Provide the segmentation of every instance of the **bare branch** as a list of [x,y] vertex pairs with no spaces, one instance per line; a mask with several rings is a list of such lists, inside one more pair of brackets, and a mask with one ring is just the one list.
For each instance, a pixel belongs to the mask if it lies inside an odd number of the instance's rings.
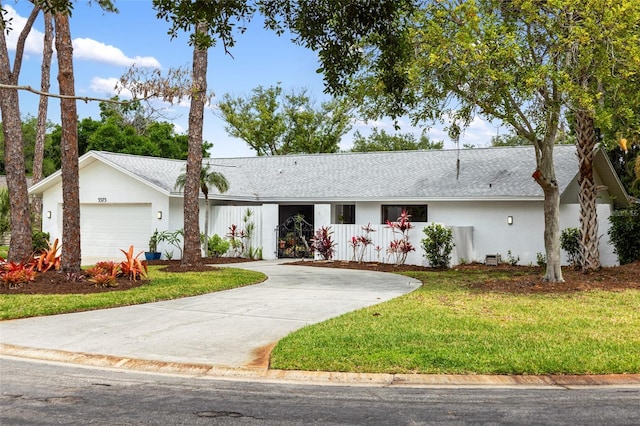
[[103,98],[86,97],[78,96],[73,96],[63,95],[46,92],[32,88],[31,86],[4,84],[0,83],[0,89],[11,89],[22,90],[30,92],[38,95],[45,96],[62,99],[74,99],[83,101],[87,103],[91,101],[104,102],[118,104],[129,104],[137,101],[144,100],[154,97],[155,96],[149,96],[145,98],[134,98],[130,100],[119,100]]

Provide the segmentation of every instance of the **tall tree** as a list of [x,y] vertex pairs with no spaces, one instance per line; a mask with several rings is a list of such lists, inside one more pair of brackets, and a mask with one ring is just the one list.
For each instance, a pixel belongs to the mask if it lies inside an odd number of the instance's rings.
[[[229,187],[229,183],[223,174],[210,169],[210,164],[207,164],[201,168],[200,177],[200,190],[203,194],[205,198],[205,210],[204,233],[207,238],[209,234],[209,218],[210,214],[209,191],[210,187],[215,187],[219,193],[223,193],[227,191]],[[186,182],[186,173],[182,173],[177,177],[175,185],[176,189],[182,190],[185,186]],[[204,245],[204,253],[206,253],[207,241],[205,238]]]
[[350,130],[352,117],[349,104],[345,99],[335,99],[325,102],[316,107],[305,90],[293,91],[285,94],[280,84],[266,88],[260,86],[253,89],[251,95],[234,97],[226,93],[219,104],[220,116],[227,124],[226,129],[230,135],[244,140],[259,156],[268,155],[280,155],[302,153],[315,153],[338,152],[341,137]]
[[575,125],[580,172],[578,182],[581,188],[579,192],[582,254],[581,263],[584,272],[600,268],[597,204],[598,193],[603,187],[596,185],[593,167],[596,143],[601,139],[597,135],[616,127],[615,120],[624,123],[637,122],[640,109],[640,100],[638,96],[640,63],[640,3],[632,0],[618,0],[614,2],[606,2],[602,0],[565,0],[548,11],[555,19],[556,35],[566,53],[564,59],[565,74],[570,77],[562,88],[565,94]]
[[379,131],[375,127],[371,134],[365,137],[357,131],[355,132],[353,146],[351,151],[357,152],[380,151],[420,150],[439,149],[443,149],[445,142],[431,142],[426,135],[422,135],[417,141],[415,135],[410,133],[402,134],[388,134],[384,129]]
[[66,272],[73,273],[79,272],[81,267],[80,212],[79,183],[77,113],[75,94],[73,62],[73,51],[68,11],[54,13],[55,35],[55,42],[58,66],[58,81],[61,98],[60,102],[62,135],[61,144],[61,154],[62,168],[61,172],[62,184],[62,191],[64,195],[63,212],[61,269]]
[[[32,173],[33,183],[37,183],[43,178],[44,174],[43,169],[47,121],[48,96],[41,95],[39,101],[38,109],[37,126],[33,159],[33,171]],[[45,11],[44,16],[45,30],[43,44],[43,58],[41,68],[41,92],[45,93],[49,92],[50,84],[50,75],[51,63],[53,52],[53,19],[51,13]],[[42,200],[41,195],[35,195],[32,199],[32,205],[31,209],[34,222],[39,229],[41,228]]]
[[[191,106],[189,116],[189,143],[184,194],[184,248],[182,265],[193,264],[201,262],[199,242],[199,180],[202,158],[202,134],[204,105],[209,98],[206,92],[207,52],[219,39],[226,53],[235,43],[235,32],[244,32],[243,23],[251,19],[257,7],[244,0],[234,0],[219,2],[180,0],[154,0],[153,5],[159,17],[172,23],[169,33],[173,38],[179,31],[193,31],[190,41],[194,49],[191,80],[193,85],[186,90],[191,99]],[[176,92],[170,89],[169,93],[160,93],[165,98],[176,98]]]
[[11,66],[5,35],[11,30],[9,22],[5,21],[5,10],[2,6],[0,20],[0,108],[2,115],[2,126],[5,145],[4,160],[8,191],[10,199],[10,219],[11,239],[9,248],[8,259],[12,261],[20,261],[30,257],[32,250],[32,241],[29,202],[27,189],[21,119],[17,86],[23,58],[25,42],[40,9],[35,5],[18,38],[13,66]]

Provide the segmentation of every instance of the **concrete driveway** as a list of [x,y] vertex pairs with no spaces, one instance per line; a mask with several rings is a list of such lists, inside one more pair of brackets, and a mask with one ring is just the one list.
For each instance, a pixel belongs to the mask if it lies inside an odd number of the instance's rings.
[[40,350],[49,350],[172,363],[201,364],[224,367],[265,367],[271,347],[280,339],[295,330],[354,310],[386,301],[412,291],[421,286],[418,280],[393,274],[325,268],[284,265],[277,261],[261,261],[232,265],[236,267],[264,272],[269,278],[264,282],[256,285],[189,298],[111,309],[0,322],[0,344]]

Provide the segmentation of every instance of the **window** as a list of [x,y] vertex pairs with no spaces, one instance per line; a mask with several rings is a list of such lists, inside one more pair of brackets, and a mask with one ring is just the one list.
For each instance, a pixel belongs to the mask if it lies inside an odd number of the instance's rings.
[[335,223],[342,224],[355,224],[355,205],[344,205],[340,204],[335,206]]
[[387,220],[394,222],[400,217],[402,211],[406,210],[411,217],[411,222],[427,222],[427,214],[428,210],[427,205],[382,205],[382,223],[386,223]]

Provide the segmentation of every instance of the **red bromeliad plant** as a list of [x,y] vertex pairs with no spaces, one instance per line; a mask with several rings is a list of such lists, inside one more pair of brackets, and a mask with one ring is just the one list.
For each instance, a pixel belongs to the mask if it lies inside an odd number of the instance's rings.
[[144,251],[139,252],[138,254],[134,256],[134,248],[132,244],[127,251],[121,250],[125,256],[126,260],[120,263],[120,268],[123,274],[129,277],[129,279],[134,281],[147,274],[148,270],[147,266],[146,261],[142,261],[138,258]]
[[117,287],[117,277],[120,272],[120,265],[112,261],[103,261],[97,263],[94,267],[86,269],[86,272],[89,277],[88,281],[93,283],[99,287]]
[[331,227],[326,227],[324,226],[317,230],[314,236],[311,240],[311,251],[319,253],[323,258],[324,260],[328,260],[332,259],[335,250],[334,249],[336,243],[334,243],[331,236],[334,233],[331,231]]
[[0,264],[0,282],[3,286],[7,286],[9,288],[16,288],[22,285],[35,280],[36,273],[33,265],[28,265],[23,262],[6,262],[2,261]]
[[394,258],[394,263],[397,265],[403,265],[406,261],[408,253],[415,250],[410,241],[409,240],[409,232],[413,227],[410,221],[411,215],[408,214],[406,210],[402,210],[400,217],[394,222],[387,220],[386,224],[392,231],[394,235],[399,233],[400,237],[393,240],[390,243],[387,253]]
[[36,270],[39,272],[45,272],[51,269],[59,270],[60,268],[61,257],[58,253],[59,249],[60,249],[59,240],[56,238],[53,244],[48,242],[49,248],[42,251],[40,255],[35,257],[36,265]]

